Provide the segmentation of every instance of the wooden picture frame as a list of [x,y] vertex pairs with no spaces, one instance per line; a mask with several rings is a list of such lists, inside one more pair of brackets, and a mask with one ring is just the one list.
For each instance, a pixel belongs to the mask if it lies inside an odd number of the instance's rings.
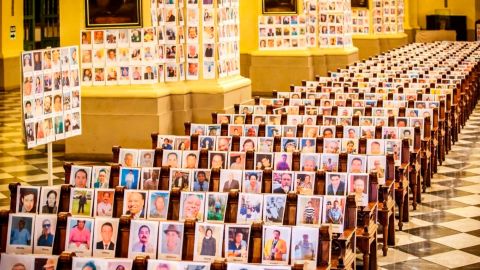
[[85,20],[86,28],[111,28],[142,27],[142,0],[129,0],[125,1],[121,0],[85,0]]
[[351,7],[354,8],[368,8],[369,6],[369,0],[351,0]]
[[297,7],[298,5],[297,0],[262,0],[262,13],[265,14],[297,14]]

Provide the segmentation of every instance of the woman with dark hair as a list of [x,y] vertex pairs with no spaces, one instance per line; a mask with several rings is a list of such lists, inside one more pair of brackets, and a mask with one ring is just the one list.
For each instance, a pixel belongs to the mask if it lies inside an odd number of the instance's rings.
[[58,193],[54,190],[50,190],[47,194],[46,200],[46,204],[42,206],[42,213],[45,214],[54,214],[58,212],[58,208],[56,204],[57,194]]
[[213,236],[213,232],[212,229],[208,228],[207,228],[205,232],[205,235],[202,241],[202,245],[200,253],[200,255],[209,256],[215,256],[216,250],[216,240]]

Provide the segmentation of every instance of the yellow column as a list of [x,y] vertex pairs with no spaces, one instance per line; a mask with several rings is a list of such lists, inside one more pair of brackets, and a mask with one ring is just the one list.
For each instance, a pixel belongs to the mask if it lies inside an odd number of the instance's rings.
[[[419,23],[418,20],[418,0],[406,0],[405,5],[405,23],[409,22],[410,24],[411,29],[420,29]],[[407,4],[408,2],[408,6],[407,8]]]
[[[0,90],[6,90],[19,88],[21,79],[20,72],[20,55],[23,49],[23,39],[24,35],[23,28],[23,1],[3,0],[0,3],[0,20],[1,24],[0,29]],[[11,39],[10,32],[11,27],[15,27],[15,37]]]

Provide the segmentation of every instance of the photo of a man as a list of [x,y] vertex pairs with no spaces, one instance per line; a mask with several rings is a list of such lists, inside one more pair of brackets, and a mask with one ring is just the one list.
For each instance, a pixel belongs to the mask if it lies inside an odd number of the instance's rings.
[[[12,245],[20,245],[27,246],[31,245],[31,239],[32,217],[12,216],[11,217],[10,241],[9,244]],[[27,220],[28,218],[29,223],[28,227],[27,225]]]
[[111,217],[113,213],[113,208],[112,204],[113,194],[115,194],[111,191],[102,191],[96,190],[97,194],[96,198],[97,198],[96,216],[103,217]]
[[114,228],[111,222],[106,222],[101,225],[100,233],[101,237],[102,240],[97,242],[96,245],[96,249],[101,250],[109,250],[113,251],[115,248],[115,244],[112,239],[114,231]]
[[332,173],[328,173],[326,174],[327,184],[327,194],[325,195],[345,195],[346,188],[345,187],[345,176],[344,174]]
[[149,253],[153,253],[155,252],[154,247],[150,240],[150,236],[151,232],[150,227],[147,225],[141,225],[139,229],[138,230],[138,237],[137,241],[133,244],[132,251],[135,252]]
[[145,218],[145,200],[146,194],[143,190],[143,192],[139,191],[132,191],[130,192],[126,192],[125,195],[126,200],[124,202],[124,212],[126,215],[130,215],[134,219]]
[[197,220],[202,221],[203,217],[204,194],[200,193],[186,192],[182,192],[181,195],[180,216],[179,220],[182,221],[189,219]]
[[52,223],[50,219],[43,219],[42,223],[41,224],[41,234],[37,239],[37,246],[48,247],[53,247],[54,236],[55,235],[51,232],[55,230],[55,228],[52,228]]
[[161,240],[161,248],[159,253],[159,257],[167,258],[171,258],[172,254],[176,258],[180,259],[182,254],[182,245],[184,225],[180,223],[162,223],[161,227],[162,231]]
[[263,236],[264,241],[263,250],[263,254],[262,261],[280,261],[286,263],[288,262],[288,253],[289,249],[286,239],[290,239],[290,228],[282,228],[282,231],[286,232],[289,235],[283,235],[284,239],[281,238],[281,232],[279,227],[273,227],[265,226]]

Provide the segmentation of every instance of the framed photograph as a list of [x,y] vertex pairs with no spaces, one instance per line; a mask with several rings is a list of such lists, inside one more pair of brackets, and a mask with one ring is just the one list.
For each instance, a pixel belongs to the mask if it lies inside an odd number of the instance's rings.
[[147,219],[153,219],[166,220],[167,218],[169,202],[169,192],[167,191],[150,190],[149,192],[148,190],[148,206]]
[[225,169],[226,167],[227,156],[227,152],[213,151],[211,151],[207,154],[209,154],[208,159],[209,168],[214,169]]
[[385,148],[384,143],[385,141],[382,139],[370,139],[368,140],[367,141],[367,154],[370,155],[384,155],[385,151],[384,153]]
[[281,226],[267,225],[263,226],[262,249],[262,264],[282,264],[286,265],[288,264],[291,234],[291,227]]
[[260,153],[255,153],[255,169],[258,170],[263,170],[269,168],[273,168],[273,159],[274,153],[264,152],[258,152]]
[[297,212],[296,223],[297,225],[318,226],[321,224],[322,211],[323,205],[323,197],[321,196],[303,195],[299,195],[297,203]]
[[173,150],[175,136],[163,135],[158,135],[157,140],[157,147],[158,147],[164,150]]
[[152,167],[150,168],[146,167],[142,167],[141,175],[140,188],[144,190],[157,190],[159,185],[159,180],[160,176],[161,168]]
[[179,261],[182,257],[183,238],[184,232],[184,224],[180,222],[160,222],[159,242],[160,243],[158,254],[158,258],[161,259],[175,260]]
[[95,218],[96,217],[112,217],[113,215],[113,207],[115,190],[113,189],[95,189],[94,213]]
[[94,269],[102,269],[107,266],[106,265],[107,262],[104,260],[99,258],[95,258],[85,257],[84,258],[78,257],[73,257],[72,262],[72,270]]
[[206,149],[210,151],[215,149],[215,147],[216,137],[212,136],[199,135],[199,146],[197,146],[201,149]]
[[[265,14],[296,14],[297,12],[297,0],[288,1],[276,0],[262,0],[262,13]],[[288,17],[290,16],[286,16],[284,17]]]
[[147,255],[154,259],[156,258],[157,254],[158,233],[159,225],[158,221],[136,220],[131,220],[130,228],[129,247],[128,258],[134,258],[138,255]]
[[94,189],[80,188],[75,188],[77,187],[71,189],[69,211],[73,216],[92,217],[92,213],[94,193]]
[[346,152],[348,154],[357,154],[358,144],[358,139],[354,139],[344,138],[342,140],[342,152]]
[[385,178],[386,160],[386,156],[368,156],[368,173],[375,173],[377,176],[378,183],[381,185],[385,184]]
[[119,181],[120,181],[119,186],[123,186],[127,189],[138,189],[139,185],[140,173],[140,168],[126,167],[122,167],[120,168]]
[[169,191],[175,188],[179,189],[181,191],[188,191],[190,190],[191,172],[193,172],[189,169],[183,169],[173,168],[175,169],[170,169],[169,183],[170,183],[169,187]]
[[366,171],[366,165],[367,159],[366,161],[367,156],[363,155],[348,155],[347,171],[350,173],[365,173]]
[[27,254],[32,254],[33,243],[32,239],[34,230],[35,220],[35,215],[26,213],[19,213],[15,214],[9,214],[8,229],[7,240],[6,253]]
[[290,171],[292,167],[292,153],[280,152],[276,152],[275,155],[275,170],[286,171]]
[[164,150],[163,153],[162,162],[162,166],[168,166],[171,168],[181,168],[182,161],[181,156],[182,158],[182,151],[174,150]]
[[195,235],[194,254],[193,261],[211,261],[222,256],[222,249],[224,230],[224,224],[196,223]]
[[[13,254],[3,253],[1,255],[0,268],[2,269],[6,269],[11,270],[9,269],[17,270],[17,269],[21,270],[34,269],[35,263],[34,257],[30,255]],[[55,269],[55,265],[53,269]]]
[[242,187],[242,191],[246,193],[255,193],[257,194],[262,193],[262,185],[263,171],[259,170],[247,170],[249,171],[244,171],[244,178]]
[[88,166],[83,166],[73,165],[71,168],[70,179],[70,183],[76,187],[79,188],[86,188],[91,187],[90,182],[92,167]]
[[146,219],[146,203],[145,203],[147,195],[147,191],[137,190],[125,190],[124,196],[123,215],[130,215],[134,219]]
[[281,139],[281,143],[282,151],[291,153],[295,151],[297,149],[298,145],[298,139],[296,138],[292,138],[282,137]]
[[138,0],[126,1],[119,1],[115,0],[109,1],[103,1],[85,0],[85,16],[86,28],[115,28],[138,27],[142,27],[142,1]]
[[228,262],[248,262],[248,251],[251,228],[250,225],[226,224],[225,227],[225,245],[224,243],[225,251],[225,256]]
[[242,224],[249,224],[253,222],[258,222],[262,221],[263,199],[263,195],[261,194],[239,193],[239,203],[237,215],[237,223]]
[[259,137],[258,140],[258,152],[263,152],[268,153],[273,152],[273,144],[274,139],[270,137]]
[[239,149],[243,152],[252,151],[256,151],[257,140],[256,138],[244,137],[240,137],[240,143],[241,149]]
[[294,173],[290,171],[273,171],[272,176],[272,193],[283,194],[287,194],[292,190],[293,186],[293,175]]
[[315,172],[295,172],[295,183],[294,190],[299,193],[297,194],[309,195],[313,195],[314,191],[315,179]]
[[319,235],[319,230],[316,228],[296,226],[292,228],[291,259],[291,263],[293,264],[297,263],[302,264],[306,262],[312,262],[316,264],[317,251]]
[[106,269],[110,270],[114,270],[119,269],[119,270],[123,269],[128,270],[132,270],[133,264],[133,260],[129,259],[119,258],[113,258],[115,259],[111,259],[107,260],[107,267]]
[[180,199],[180,206],[179,221],[183,222],[187,219],[191,219],[199,221],[203,221],[204,217],[204,211],[205,193],[197,192],[182,192]]
[[137,167],[138,155],[138,150],[136,149],[131,149],[121,148],[119,152],[119,158],[118,163],[125,167]]
[[225,216],[228,198],[228,193],[224,192],[206,192],[205,215],[205,221],[215,223],[223,223],[225,219]]
[[75,252],[76,256],[83,257],[92,256],[92,239],[93,235],[92,231],[94,228],[94,218],[72,217],[67,217],[67,226],[65,246],[65,250]]
[[194,169],[193,172],[193,176],[192,191],[197,192],[205,192],[209,191],[209,186],[211,171],[207,169]]
[[94,240],[93,251],[93,257],[111,258],[115,258],[115,254],[119,224],[119,218],[98,218],[98,216],[95,220]]
[[109,184],[111,168],[110,166],[93,166],[92,169],[92,188],[109,188]]
[[[45,186],[41,188],[41,192],[39,204],[39,213],[42,214],[57,214],[58,210],[59,198],[60,190],[60,186],[53,186],[49,187]],[[26,207],[28,208],[29,197],[24,197],[24,202],[26,202],[27,202],[27,206],[23,203],[22,207],[28,206]]]
[[246,153],[244,152],[229,152],[228,155],[228,165],[229,169],[241,170],[245,169],[246,157]]
[[320,154],[310,153],[302,153],[301,155],[300,166],[301,164],[300,170],[303,171],[310,172],[314,172],[318,169],[320,161]]
[[141,167],[153,167],[154,165],[154,160],[155,150],[145,149],[141,149],[143,150],[139,150],[139,155],[138,166]]
[[263,220],[265,224],[278,224],[282,226],[286,207],[286,203],[287,195],[285,194],[265,194],[264,197],[263,208],[264,206],[263,213]]
[[232,190],[241,190],[241,184],[242,180],[243,172],[242,170],[236,170],[229,169],[225,170],[221,170],[220,173],[220,182],[219,191],[222,192],[229,192]]
[[346,202],[346,196],[332,196],[326,195],[328,196],[324,196],[323,219],[323,223],[332,224],[333,229],[333,233],[342,233],[344,226],[344,218]]
[[347,174],[345,173],[327,172],[325,176],[327,188],[326,191],[326,195],[342,195],[342,196],[346,195],[347,183]]
[[365,173],[359,174],[361,173],[352,173],[348,175],[349,182],[348,186],[349,188],[349,195],[355,195],[356,205],[359,206],[368,206],[368,195],[369,179],[369,175]]

